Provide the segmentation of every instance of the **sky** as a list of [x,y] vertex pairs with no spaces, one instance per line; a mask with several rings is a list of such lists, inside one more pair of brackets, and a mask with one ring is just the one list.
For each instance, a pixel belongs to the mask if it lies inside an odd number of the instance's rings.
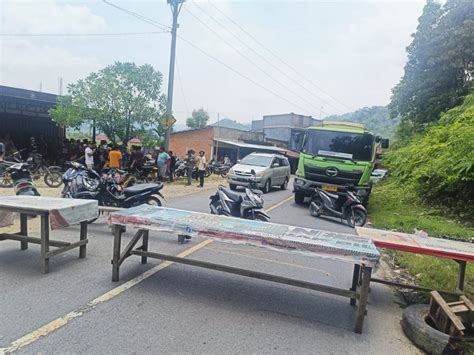
[[[183,124],[193,109],[204,108],[210,113],[211,121],[215,121],[218,115],[243,122],[259,119],[264,115],[293,112],[320,117],[352,111],[362,107],[389,104],[392,89],[401,78],[406,60],[405,48],[409,45],[425,1],[274,1],[270,0],[248,1],[189,0],[184,3],[179,19],[173,110],[179,124]],[[162,92],[167,92],[171,35],[164,26],[171,25],[171,11],[165,0],[107,1],[152,20],[152,24],[132,16],[99,0],[74,1],[46,0],[0,0],[0,84],[10,86],[55,93],[60,93],[60,77],[63,83],[63,93],[67,93],[67,85],[117,61],[151,64],[163,74]],[[13,34],[83,34],[79,36],[10,36]],[[91,34],[144,33],[137,35],[91,36]]]

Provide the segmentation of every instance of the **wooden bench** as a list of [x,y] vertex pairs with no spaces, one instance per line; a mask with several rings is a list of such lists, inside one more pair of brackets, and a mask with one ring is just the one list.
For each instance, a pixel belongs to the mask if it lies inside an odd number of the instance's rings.
[[[49,273],[49,259],[59,254],[75,248],[79,248],[79,258],[86,258],[87,230],[87,221],[97,217],[98,211],[98,201],[43,197],[39,196],[7,196],[5,197],[0,197],[0,227],[13,224],[13,219],[16,213],[20,215],[20,231],[14,234],[8,233],[0,233],[0,240],[15,240],[20,242],[22,251],[28,249],[28,243],[41,244],[41,273]],[[79,241],[73,243],[62,241],[50,240],[50,229],[57,229],[67,227],[75,224],[80,224],[80,230]],[[37,238],[28,236],[28,219],[34,216],[40,216],[40,238]],[[55,247],[56,249],[50,251],[50,247]]]
[[[112,281],[118,281],[120,268],[123,262],[131,256],[140,256],[142,263],[146,263],[148,257],[245,276],[313,290],[350,298],[351,304],[357,307],[354,329],[355,333],[361,333],[366,309],[372,270],[379,259],[379,254],[372,241],[355,236],[291,226],[212,215],[169,208],[142,205],[134,208],[112,213],[110,219],[114,232],[114,240],[112,264]],[[318,257],[326,257],[350,263],[354,265],[351,289],[344,289],[240,268],[149,251],[149,231],[171,232],[179,235],[207,237],[217,241],[250,245]],[[125,248],[121,247],[123,226],[136,227],[138,231]]]
[[[466,266],[467,262],[474,262],[474,243],[462,242],[444,239],[420,236],[398,232],[382,230],[360,227],[356,227],[357,233],[360,237],[367,238],[373,241],[376,246],[380,248],[409,252],[424,255],[450,259],[455,261],[459,264],[459,268],[456,291],[452,292],[445,290],[438,290],[438,292],[446,294],[462,294],[464,289]],[[376,282],[399,287],[421,290],[422,291],[432,291],[432,289],[413,285],[399,283],[381,279],[373,278],[371,282]]]

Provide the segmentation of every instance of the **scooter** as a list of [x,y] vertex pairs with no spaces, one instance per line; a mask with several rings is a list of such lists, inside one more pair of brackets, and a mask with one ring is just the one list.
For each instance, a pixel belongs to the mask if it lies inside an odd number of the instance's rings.
[[36,186],[33,181],[28,165],[29,164],[23,163],[16,163],[6,169],[6,173],[10,174],[12,183],[14,188],[15,194],[21,196],[40,196]]
[[270,220],[270,216],[263,210],[263,192],[257,189],[256,176],[255,171],[251,170],[252,176],[249,183],[249,187],[245,189],[245,195],[234,192],[220,185],[215,195],[210,196],[210,214],[222,215],[241,218],[245,219],[256,220],[267,222]]
[[340,218],[342,223],[343,219],[347,220],[348,225],[352,227],[358,226],[362,226],[366,223],[367,217],[367,211],[363,205],[359,197],[350,190],[348,186],[345,194],[336,194],[330,193],[317,187],[311,199],[311,202],[309,207],[309,211],[312,216],[317,217],[324,215]]

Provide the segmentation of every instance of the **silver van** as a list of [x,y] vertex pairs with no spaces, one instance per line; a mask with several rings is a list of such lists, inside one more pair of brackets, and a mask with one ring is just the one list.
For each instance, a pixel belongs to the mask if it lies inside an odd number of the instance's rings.
[[278,154],[256,153],[251,153],[245,157],[230,169],[227,177],[230,189],[234,190],[239,186],[248,186],[251,175],[251,171],[254,170],[256,174],[257,184],[260,189],[265,193],[269,192],[272,186],[278,186],[283,190],[287,188],[290,177],[290,165],[288,159],[284,156]]

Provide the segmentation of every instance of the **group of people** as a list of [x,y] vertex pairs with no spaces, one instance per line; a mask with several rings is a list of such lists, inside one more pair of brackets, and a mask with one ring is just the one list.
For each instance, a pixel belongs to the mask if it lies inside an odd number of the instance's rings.
[[186,157],[184,160],[186,165],[187,186],[191,185],[192,179],[193,171],[196,170],[196,180],[199,179],[199,184],[198,186],[202,188],[204,186],[205,170],[206,172],[207,163],[204,151],[200,151],[198,156],[195,155],[195,151],[191,149],[192,150],[188,150]]

